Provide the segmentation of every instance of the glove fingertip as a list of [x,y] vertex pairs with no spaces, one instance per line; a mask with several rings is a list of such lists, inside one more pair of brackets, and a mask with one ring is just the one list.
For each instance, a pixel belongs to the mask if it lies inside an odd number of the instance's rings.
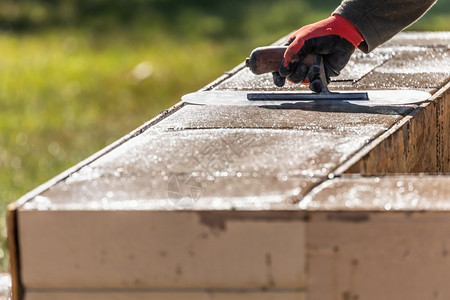
[[274,72],[272,73],[273,77],[273,80],[274,84],[278,87],[283,87],[285,84],[286,78],[281,76],[278,72]]
[[309,86],[310,90],[314,92],[319,93],[321,92],[323,87],[322,83],[320,79],[317,79],[315,80],[311,82],[310,82]]

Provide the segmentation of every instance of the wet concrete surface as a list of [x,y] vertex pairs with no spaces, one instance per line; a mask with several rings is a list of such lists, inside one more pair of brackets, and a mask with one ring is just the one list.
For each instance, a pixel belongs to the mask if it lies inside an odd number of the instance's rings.
[[419,47],[410,49],[407,47],[399,47],[400,51],[394,47],[386,47],[383,49],[390,49],[394,53],[394,58],[387,61],[383,64],[373,70],[362,79],[354,84],[355,88],[360,89],[374,89],[411,88],[418,89],[437,88],[449,81],[450,75],[450,49],[446,48],[431,48]]
[[431,48],[442,47],[449,48],[450,42],[450,32],[403,32],[396,35],[393,39],[388,41],[381,46],[384,47],[388,47],[395,46],[393,47],[403,46],[414,47],[419,46],[423,46]]
[[187,105],[181,110],[158,123],[152,128],[165,130],[170,129],[174,130],[220,128],[262,128],[285,129],[301,129],[305,130],[326,129],[342,131],[348,128],[359,129],[363,131],[369,127],[382,129],[386,129],[401,118],[413,110],[412,106],[395,106],[373,107],[349,106],[342,107],[338,106],[331,107],[327,106],[321,106],[306,105],[290,109],[274,109],[262,107],[240,106],[215,106]]
[[[366,54],[357,49],[346,66],[342,71],[339,76],[332,78],[332,81],[350,81],[350,83],[356,81],[360,79],[371,71],[375,68],[382,65],[393,57],[392,51],[387,51],[383,48],[379,48],[368,54]],[[336,85],[340,85],[337,82]]]
[[372,136],[373,132],[384,132],[383,125],[370,124],[364,127],[357,126],[314,127],[299,129],[213,129],[166,131],[148,130],[130,142],[124,144],[77,172],[28,203],[24,209],[34,208],[61,209],[75,205],[89,209],[96,206],[118,205],[118,200],[128,200],[143,207],[161,207],[171,202],[172,182],[177,175],[181,181],[198,189],[202,200],[196,199],[194,208],[204,208],[201,203],[223,202],[230,201],[229,206],[236,208],[261,196],[260,204],[292,203],[317,182],[325,177],[334,169],[367,142]]
[[[283,174],[276,176],[257,175],[253,173],[240,173],[236,174],[216,172],[212,173],[173,173],[168,176],[156,175],[150,175],[132,176],[128,179],[104,176],[100,179],[90,180],[68,181],[63,185],[58,185],[23,205],[24,210],[174,210],[183,209],[206,210],[229,210],[233,209],[246,210],[276,210],[288,208],[290,204],[295,203],[302,192],[309,190],[320,181],[316,178],[293,177]],[[71,194],[67,194],[68,189],[72,190]]]
[[[181,109],[161,120],[145,132],[123,144],[54,186],[27,204],[27,208],[63,209],[80,203],[85,207],[117,207],[123,199],[127,201],[126,206],[154,208],[173,207],[174,183],[187,186],[196,196],[185,197],[187,202],[196,202],[188,207],[206,209],[210,203],[220,203],[217,207],[243,207],[259,198],[262,204],[277,207],[300,200],[313,187],[326,179],[329,174],[371,141],[385,132],[414,109],[415,105],[382,107],[295,105],[279,108],[261,107],[184,105]],[[371,89],[400,89],[413,87],[433,91],[445,82],[450,74],[449,34],[432,34],[434,41],[431,45],[426,43],[411,44],[418,34],[402,34],[392,41],[367,54],[357,51],[346,68],[330,87],[338,89],[360,88]],[[275,90],[270,75],[255,76],[246,68],[214,87],[218,90]],[[300,89],[305,90],[304,86],[289,84],[284,90]]]
[[412,89],[423,90],[431,93],[437,90],[436,88],[447,82],[450,77],[447,73],[439,74],[418,73],[413,75],[411,74],[395,74],[389,73],[389,74],[377,72],[373,72],[371,75],[371,79],[364,79],[359,82],[355,84],[355,88],[368,89],[394,89],[399,88],[399,84],[397,82],[402,83],[400,88],[405,89]]
[[450,176],[428,175],[395,175],[393,176],[369,176],[365,177],[357,176],[345,176],[328,181],[313,189],[309,195],[298,204],[301,208],[310,210],[343,211],[361,210],[367,211],[450,211]]
[[[400,74],[435,73],[450,74],[450,50],[442,48],[424,48],[420,47],[416,48],[406,47],[401,50],[397,50],[393,46],[391,51],[400,56],[390,60],[375,69],[378,72],[385,74]],[[422,85],[417,87],[423,87]],[[386,47],[381,49],[386,49]]]
[[94,209],[124,208],[141,209],[175,209],[181,207],[200,209],[211,209],[248,208],[252,206],[279,209],[298,200],[305,193],[322,180],[334,169],[373,137],[385,131],[413,109],[408,106],[398,107],[367,108],[363,111],[344,112],[328,107],[323,107],[318,110],[282,109],[272,109],[257,107],[243,107],[187,105],[129,142],[122,145],[74,174],[26,204],[25,209],[73,209],[77,208]]

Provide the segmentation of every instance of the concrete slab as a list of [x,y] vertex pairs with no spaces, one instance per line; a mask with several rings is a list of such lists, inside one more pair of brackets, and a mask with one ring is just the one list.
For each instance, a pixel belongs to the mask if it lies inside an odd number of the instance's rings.
[[375,68],[382,65],[387,61],[391,59],[395,54],[395,52],[381,48],[377,48],[368,55],[357,49],[350,59],[348,63],[341,72],[339,76],[332,78],[332,82],[336,82],[335,85],[330,85],[330,87],[339,87],[340,81],[346,81],[351,84],[356,81],[361,79]]
[[418,47],[410,49],[397,47],[401,49],[396,51],[396,47],[392,47],[392,51],[395,53],[393,57],[380,66],[375,68],[363,78],[354,84],[355,88],[360,89],[381,88],[379,89],[400,88],[413,88],[418,89],[439,88],[449,81],[450,75],[450,48],[432,48]]
[[[245,172],[233,173],[225,171],[174,173],[163,175],[159,172],[155,172],[155,175],[147,174],[124,176],[118,177],[96,169],[83,169],[78,173],[74,174],[77,178],[69,179],[36,197],[24,205],[24,210],[167,210],[190,209],[196,210],[263,209],[281,210],[293,203],[304,193],[320,182],[321,178],[310,178],[299,176],[290,176],[286,173],[270,175],[262,175],[255,172]],[[99,178],[95,179],[84,175],[93,171],[101,174]],[[68,190],[74,191],[67,195]]]
[[168,174],[206,171],[210,173],[215,172],[229,172],[229,176],[239,173],[254,173],[268,175],[282,174],[312,176],[326,176],[331,169],[361,147],[374,135],[387,130],[383,125],[369,124],[365,126],[337,126],[321,128],[317,126],[295,130],[271,129],[229,129],[225,130],[217,129],[174,131],[165,132],[150,130],[112,151],[89,166],[104,172],[114,173],[118,168],[123,168],[131,174],[136,173],[140,175],[156,172]]
[[349,175],[327,181],[313,189],[300,203],[300,207],[308,210],[347,211],[376,211],[380,210],[389,211],[446,211],[450,210],[450,176],[414,175],[378,176],[361,177],[357,175],[351,176],[347,176]]
[[415,47],[420,46],[432,48],[442,47],[444,48],[448,48],[450,44],[450,32],[401,32],[392,39],[380,46],[382,48],[386,47],[399,46]]
[[175,207],[174,202],[177,197],[186,198],[176,194],[192,193],[196,209],[212,209],[211,203],[221,204],[220,208],[242,207],[258,198],[262,206],[262,199],[267,199],[264,205],[291,203],[293,197],[298,197],[323,178],[360,148],[375,135],[382,133],[399,116],[393,115],[386,116],[387,124],[370,124],[374,116],[368,115],[365,126],[361,125],[357,119],[342,119],[341,125],[318,126],[314,121],[295,130],[277,129],[214,129],[169,131],[149,130],[98,159],[32,200],[27,202],[24,209],[78,209],[126,207],[132,206],[146,208],[169,209]]
[[[373,69],[378,72],[386,74],[408,74],[427,73],[450,74],[450,49],[440,48],[404,47],[399,52],[398,48],[393,47],[394,54],[394,58]],[[380,49],[380,51],[385,51],[387,47]]]
[[446,74],[438,74],[418,73],[413,75],[409,74],[387,74],[374,71],[370,74],[370,78],[368,77],[355,84],[355,88],[360,89],[390,89],[399,87],[403,89],[412,89],[423,90],[428,92],[432,92],[436,90],[436,88],[447,82],[450,77]]
[[337,106],[331,107],[319,107],[310,105],[294,106],[290,109],[274,109],[263,107],[235,106],[212,106],[186,105],[183,109],[160,122],[152,128],[157,129],[170,129],[174,130],[197,129],[228,128],[260,128],[309,130],[322,129],[336,130],[342,133],[346,128],[375,129],[375,135],[377,130],[385,130],[413,110],[413,106],[362,107],[357,105],[341,107]]

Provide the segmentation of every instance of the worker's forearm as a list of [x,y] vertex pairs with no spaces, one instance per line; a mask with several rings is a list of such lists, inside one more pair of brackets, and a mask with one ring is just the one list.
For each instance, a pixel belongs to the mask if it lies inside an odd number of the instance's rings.
[[379,45],[386,41],[421,17],[437,0],[344,0],[334,13],[344,17],[356,26],[366,41],[360,45],[360,49],[365,52],[369,52]]

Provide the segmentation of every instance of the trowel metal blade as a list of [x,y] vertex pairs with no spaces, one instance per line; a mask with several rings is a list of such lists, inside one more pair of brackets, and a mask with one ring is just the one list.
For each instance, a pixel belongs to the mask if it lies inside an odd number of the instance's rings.
[[348,92],[342,93],[338,92],[318,93],[273,93],[247,93],[247,99],[251,101],[298,101],[321,100],[341,100],[368,101],[369,99],[367,92]]
[[[193,104],[214,105],[233,105],[256,106],[278,106],[284,103],[294,103],[314,105],[341,105],[352,104],[364,106],[401,105],[414,104],[426,101],[432,96],[428,93],[423,91],[409,90],[378,90],[356,91],[346,91],[337,98],[325,96],[318,96],[321,94],[314,94],[306,92],[276,92],[232,91],[214,91],[203,91],[187,94],[182,97],[182,101]],[[344,95],[357,94],[361,95],[367,93],[368,100],[353,99]],[[251,96],[252,100],[249,100],[249,93]],[[264,100],[253,100],[254,98]]]

